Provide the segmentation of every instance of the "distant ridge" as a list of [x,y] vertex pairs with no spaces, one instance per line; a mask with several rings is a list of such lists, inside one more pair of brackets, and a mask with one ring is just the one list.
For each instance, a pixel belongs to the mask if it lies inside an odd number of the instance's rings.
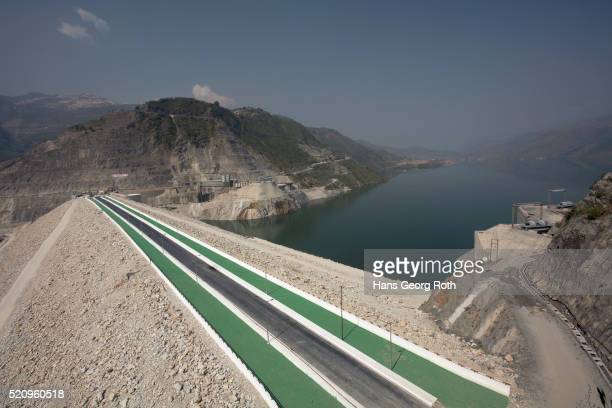
[[493,161],[499,161],[568,160],[573,162],[603,166],[612,166],[612,115],[597,118],[584,120],[569,125],[563,126],[540,132],[534,132],[505,139],[501,141],[484,144],[474,149],[469,155],[469,160],[486,162]]
[[417,160],[429,159],[448,160],[458,160],[462,158],[462,154],[458,152],[447,150],[431,149],[419,146],[401,147],[394,147],[378,145],[365,140],[360,140],[357,142],[369,148],[388,153],[401,158]]
[[0,161],[13,158],[40,142],[54,139],[67,127],[78,123],[93,119],[111,111],[131,109],[133,105],[119,104],[108,99],[88,94],[65,96],[34,92],[23,95],[17,96],[8,96],[0,95]]

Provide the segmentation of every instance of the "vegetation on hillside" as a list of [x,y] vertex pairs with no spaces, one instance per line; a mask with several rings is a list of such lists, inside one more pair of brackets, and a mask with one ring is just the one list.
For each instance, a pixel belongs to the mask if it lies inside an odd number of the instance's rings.
[[393,166],[394,162],[398,161],[400,157],[391,154],[387,152],[370,148],[348,137],[333,129],[325,128],[309,128],[309,130],[317,139],[320,142],[330,149],[334,153],[340,157],[347,156],[364,165],[376,171],[382,172]]
[[379,183],[385,179],[375,171],[352,160],[346,160],[339,163],[338,162],[328,163],[313,167],[312,170],[294,175],[294,179],[304,188],[308,188],[320,186],[324,186],[328,189],[339,189],[347,187],[353,190],[368,185]]
[[162,114],[149,114],[140,114],[136,123],[136,131],[140,132],[145,135],[152,135],[154,143],[157,145],[161,145],[166,147],[171,150],[175,144],[177,137],[176,128],[172,120],[169,116]]
[[181,135],[186,141],[192,144],[197,148],[202,148],[206,146],[212,137],[214,137],[216,129],[216,125],[214,120],[209,118],[193,117],[176,117],[175,120]]
[[237,130],[239,126],[238,120],[233,113],[229,110],[220,106],[217,102],[213,103],[209,103],[189,98],[165,98],[154,101],[147,102],[142,109],[148,112],[154,112],[167,115],[186,116],[205,116],[218,119],[224,122],[233,130]]
[[323,147],[304,126],[290,119],[265,113],[254,115],[245,115],[240,117],[241,128],[240,137],[243,142],[257,153],[267,158],[281,171],[289,173],[303,168],[315,162],[314,158],[304,151],[300,146],[301,144],[319,147]]

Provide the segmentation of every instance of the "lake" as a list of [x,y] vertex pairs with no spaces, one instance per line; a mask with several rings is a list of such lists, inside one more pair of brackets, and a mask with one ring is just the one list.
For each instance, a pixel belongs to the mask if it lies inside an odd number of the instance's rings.
[[[567,199],[576,202],[584,196],[593,182],[602,174],[604,170],[558,162],[530,162],[509,168],[462,164],[449,167],[406,172],[396,176],[383,184],[308,207],[290,215],[251,221],[217,221],[212,224],[243,235],[253,236],[359,268],[363,268],[363,250],[368,248],[447,249],[473,248],[475,230],[487,228],[499,223],[511,223],[512,202],[547,201],[547,190],[562,187],[567,189]],[[553,201],[561,201],[563,197],[558,194]]]

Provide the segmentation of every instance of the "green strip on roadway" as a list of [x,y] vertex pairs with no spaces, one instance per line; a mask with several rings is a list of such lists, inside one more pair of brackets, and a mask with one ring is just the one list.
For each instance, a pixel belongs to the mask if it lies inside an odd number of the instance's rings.
[[292,363],[257,333],[159,251],[120,217],[96,200],[96,205],[116,222],[143,251],[168,279],[223,339],[226,343],[240,358],[256,377],[261,381],[278,404],[283,407],[343,407],[338,401]]
[[[508,403],[507,397],[455,374],[422,357],[396,345],[389,347],[389,342],[370,331],[344,320],[344,340],[378,362],[388,367],[414,384],[438,398],[446,408],[505,408]],[[291,291],[265,279],[265,278],[227,258],[203,246],[194,239],[190,239],[178,233],[139,211],[134,210],[113,198],[114,203],[144,219],[260,290],[266,291],[277,300],[339,338],[341,337],[341,321],[339,316]]]

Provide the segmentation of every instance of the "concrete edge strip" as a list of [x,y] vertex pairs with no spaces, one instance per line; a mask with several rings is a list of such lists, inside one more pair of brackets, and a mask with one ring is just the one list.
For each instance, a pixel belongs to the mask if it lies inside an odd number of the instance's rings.
[[[508,397],[510,393],[510,386],[487,376],[467,368],[421,346],[419,346],[399,336],[395,336],[395,340],[396,344],[409,351],[459,376],[493,391]],[[146,215],[153,218],[162,225],[189,239],[193,240],[210,250],[263,277],[267,275],[258,269],[224,252],[205,243],[198,239],[187,234],[149,214]],[[277,278],[267,274],[269,280],[282,287],[293,292],[335,314],[340,316],[340,309],[320,299]],[[345,319],[369,331],[385,340],[389,337],[389,332],[367,321],[356,316],[344,310],[343,315]],[[124,202],[111,197],[111,200],[116,201],[138,212],[139,210]]]
[[46,258],[49,252],[55,245],[61,236],[71,219],[77,202],[73,201],[53,229],[41,243],[32,256],[22,268],[8,290],[0,300],[0,329],[11,320],[11,317],[21,297],[31,281],[36,275],[42,263]]
[[[312,368],[298,355],[278,339],[268,336],[269,332],[259,325],[218,291],[210,286],[192,271],[178,260],[166,252],[163,255],[181,268],[187,275],[219,301],[248,326],[264,339],[269,340],[269,344],[279,351],[286,358],[331,395],[336,397],[345,407],[352,408],[364,408],[348,394],[321,373]],[[147,240],[159,250],[164,251],[161,247],[140,232],[142,237]]]
[[[341,350],[350,355],[357,358],[365,365],[372,370],[395,384],[409,393],[417,399],[429,406],[434,404],[437,398],[381,364],[353,346],[338,338],[290,308],[275,300],[264,292],[238,277],[234,274],[175,238],[171,236],[137,215],[131,214],[138,219],[190,253],[216,269],[221,273],[230,279],[265,301],[286,315],[295,320]],[[208,289],[209,286],[194,274],[196,280]],[[182,265],[184,269],[189,270],[177,260],[176,263]],[[176,259],[170,255],[166,254],[167,258]],[[246,319],[252,319],[245,315]],[[221,294],[217,296],[224,298]],[[217,292],[211,288],[212,291]]]
[[[405,349],[453,373],[493,391],[508,397],[510,393],[510,389],[509,385],[500,382],[447,359],[433,352],[395,335],[395,343]],[[162,225],[189,239],[193,240],[210,250],[218,254],[263,277],[267,276],[270,281],[310,301],[339,316],[341,312],[339,308],[324,301],[275,277],[265,273],[256,268],[197,239],[158,219],[148,214],[146,215],[153,218]],[[367,321],[356,316],[344,310],[343,315],[345,319],[375,334],[384,340],[388,339],[389,332]],[[122,201],[119,203],[140,212],[136,209]],[[110,199],[120,201],[113,198]]]
[[[331,395],[337,398],[340,403],[346,407],[351,408],[365,408],[347,393],[322,374],[313,369],[310,365],[279,340],[270,338],[269,344],[271,345],[293,364]],[[139,235],[161,252],[167,258],[178,266],[193,280],[223,304],[227,308],[252,329],[264,339],[269,339],[268,332],[260,326],[217,291],[211,287],[188,268],[153,241],[130,223],[111,209],[108,209],[134,228]],[[149,223],[134,215],[138,219],[150,225]],[[155,226],[150,226],[154,229],[159,232]],[[171,239],[165,234],[166,238]],[[297,356],[297,360],[293,358]]]
[[[178,290],[167,278],[155,264],[151,262],[150,266],[155,270],[167,287],[169,287],[181,303],[189,310],[196,320],[200,324],[215,343],[226,355],[230,360],[252,385],[260,395],[268,407],[273,408],[280,408],[259,380],[225,342],[208,322],[195,309]],[[132,239],[122,227],[111,217],[103,211],[102,212],[117,228],[127,239],[136,250],[146,259],[149,258],[144,252]],[[97,209],[99,209],[94,202],[88,199],[87,201]],[[107,209],[123,219],[111,209],[105,206]]]
[[[227,308],[264,339],[270,339],[269,344],[274,347],[293,364],[295,365],[331,395],[336,397],[344,406],[351,408],[363,408],[363,406],[355,400],[347,393],[325,376],[314,369],[298,355],[278,339],[269,337],[267,331],[247,315],[224,296],[205,282],[181,262],[168,253],[156,243],[149,238],[134,227],[134,228],[141,236],[162,253],[170,260],[178,266],[192,279],[222,303]],[[170,237],[156,227],[151,225],[146,221],[137,216],[132,214],[136,218],[165,235],[165,237],[182,246],[184,245]],[[131,224],[109,208],[114,213],[130,225]],[[192,254],[197,255],[202,258],[201,254],[191,252]],[[292,357],[297,357],[297,361],[291,358]]]

